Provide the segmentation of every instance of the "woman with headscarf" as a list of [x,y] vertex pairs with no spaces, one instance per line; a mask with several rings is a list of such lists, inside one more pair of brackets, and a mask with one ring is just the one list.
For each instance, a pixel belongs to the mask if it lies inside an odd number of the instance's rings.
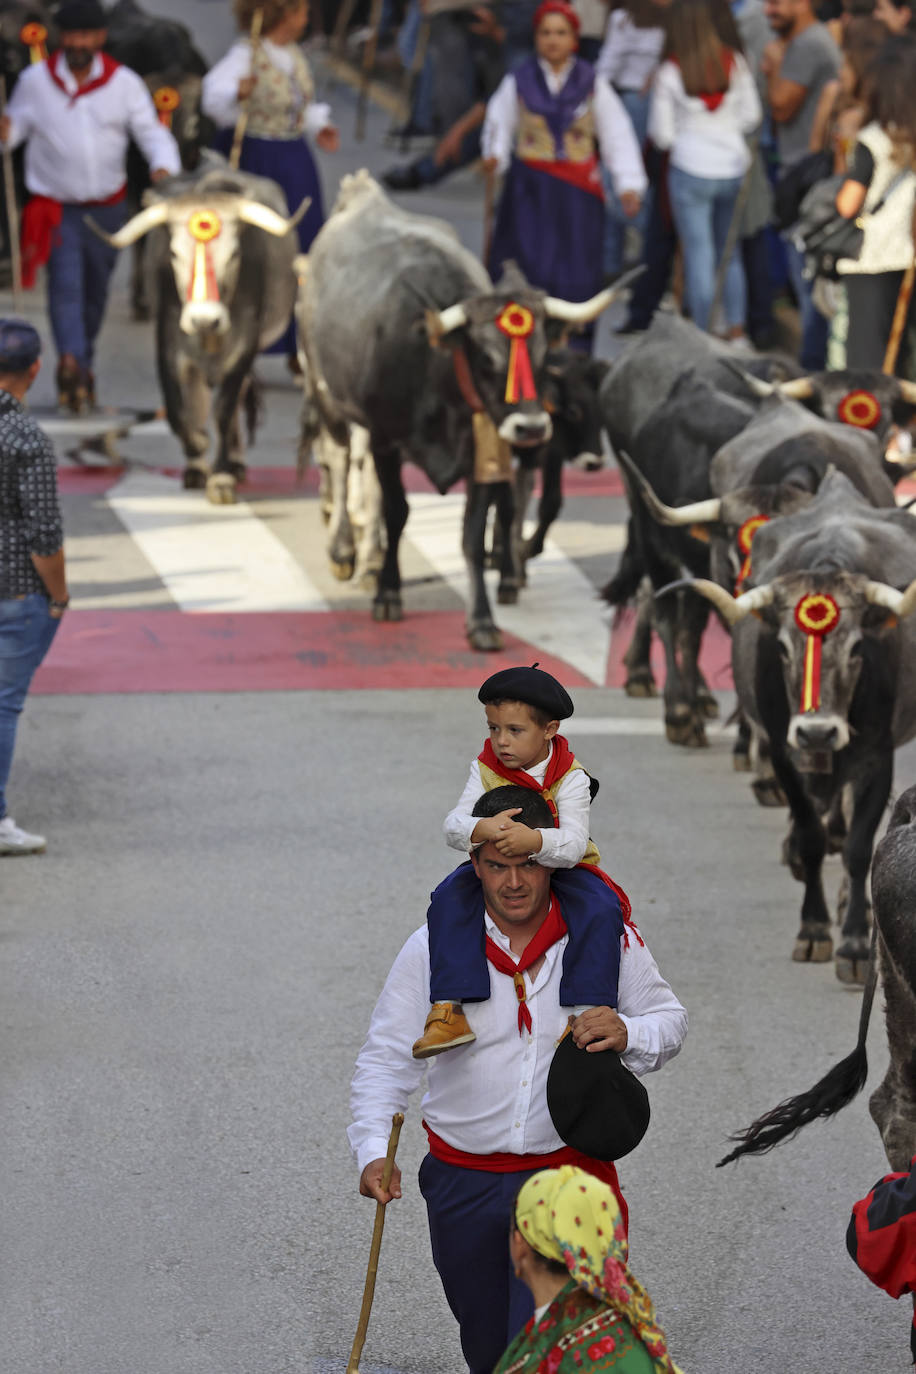
[[637,215],[647,183],[641,155],[631,122],[619,98],[604,77],[597,77],[591,64],[576,55],[580,24],[577,12],[563,0],[543,0],[534,17],[536,54],[507,74],[488,104],[482,139],[485,164],[489,173],[506,172],[487,266],[496,281],[506,261],[515,260],[530,283],[570,302],[588,300],[601,289],[604,194],[598,160],[606,166],[627,216]]
[[513,1341],[497,1365],[494,1374],[533,1374],[542,1369],[554,1374],[582,1374],[583,1369],[612,1369],[614,1374],[682,1374],[670,1358],[651,1300],[627,1268],[627,1239],[617,1199],[608,1185],[577,1167],[567,1165],[535,1173],[518,1192],[510,1232],[510,1254],[517,1274],[531,1290],[536,1306],[534,1316]]

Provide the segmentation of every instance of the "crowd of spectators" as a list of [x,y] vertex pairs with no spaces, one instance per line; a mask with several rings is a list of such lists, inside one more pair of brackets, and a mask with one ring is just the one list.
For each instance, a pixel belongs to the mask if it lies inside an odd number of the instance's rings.
[[[418,191],[481,157],[492,189],[502,187],[488,235],[491,271],[513,255],[536,285],[577,299],[641,262],[645,270],[631,291],[623,333],[643,331],[669,291],[699,326],[743,346],[772,347],[777,340],[773,303],[784,298],[798,307],[800,363],[807,369],[881,366],[904,275],[914,258],[913,228],[916,143],[916,38],[909,6],[881,0],[703,0],[496,0],[485,6],[472,0],[410,0],[397,35],[401,59],[417,72],[406,135],[431,138],[420,154],[390,167],[383,178],[392,191]],[[864,228],[861,241],[827,271],[807,235],[805,194],[829,182],[829,211]],[[897,371],[916,368],[905,330]]]

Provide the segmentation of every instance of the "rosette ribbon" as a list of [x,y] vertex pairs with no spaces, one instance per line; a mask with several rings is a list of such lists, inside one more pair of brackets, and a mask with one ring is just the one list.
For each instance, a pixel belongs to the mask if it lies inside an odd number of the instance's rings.
[[188,292],[188,301],[195,303],[219,300],[219,291],[209,251],[209,245],[221,232],[221,222],[218,215],[208,210],[201,210],[192,214],[188,222],[188,230],[194,242],[194,258]]
[[30,63],[35,64],[47,60],[48,54],[47,46],[48,30],[44,25],[38,22],[29,22],[22,27],[19,34],[20,41],[28,47]]
[[806,636],[800,709],[803,714],[817,711],[820,707],[821,687],[821,665],[823,638],[839,624],[840,610],[833,597],[825,593],[813,593],[803,596],[797,603],[794,614],[796,623]]
[[882,410],[880,403],[872,393],[864,390],[856,390],[847,394],[840,402],[837,408],[837,413],[840,420],[847,425],[873,430],[881,420]]
[[534,329],[534,316],[530,310],[512,301],[497,316],[496,324],[500,331],[510,339],[510,351],[505,392],[505,402],[514,404],[521,400],[537,400],[537,393],[534,382],[527,342]]
[[738,596],[741,592],[745,581],[750,573],[751,565],[751,547],[754,535],[758,529],[769,521],[770,517],[763,514],[758,514],[747,519],[737,532],[736,541],[738,549],[744,558],[736,581],[734,595]]
[[173,87],[165,86],[159,88],[154,92],[153,100],[160,122],[167,128],[171,129],[173,112],[180,106],[180,93]]

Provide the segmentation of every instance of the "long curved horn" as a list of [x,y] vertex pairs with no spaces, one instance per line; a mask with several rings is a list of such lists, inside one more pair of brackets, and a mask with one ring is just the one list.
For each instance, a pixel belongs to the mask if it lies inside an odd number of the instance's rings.
[[916,382],[897,378],[902,398],[909,403],[916,405]]
[[752,393],[762,398],[775,394],[778,388],[775,384],[759,378],[748,372],[735,360],[723,355],[715,360],[722,363],[741,380]]
[[238,213],[242,222],[259,228],[277,237],[283,237],[294,229],[310,205],[310,198],[305,198],[292,217],[286,218],[262,203],[246,199],[241,202]]
[[114,234],[110,234],[101,228],[89,215],[85,216],[85,222],[97,236],[114,248],[121,249],[132,245],[153,229],[161,226],[167,221],[169,213],[168,202],[158,201],[135,215]]
[[626,452],[622,450],[617,454],[625,466],[651,515],[661,524],[668,526],[685,526],[697,523],[711,523],[719,519],[721,507],[721,499],[712,498],[696,502],[680,507],[671,507],[660,500],[649,483]]
[[589,300],[582,302],[571,302],[558,298],[547,296],[544,301],[544,308],[549,317],[571,323],[588,323],[594,320],[645,270],[645,266],[641,264],[619,278],[617,282]]
[[764,584],[745,593],[736,598],[717,583],[701,578],[686,578],[667,585],[656,593],[657,598],[672,591],[686,588],[691,589],[707,598],[719,611],[730,626],[737,624],[749,614],[771,604],[775,596],[775,589],[769,584]]
[[916,609],[916,581],[911,582],[903,593],[887,584],[870,581],[865,582],[864,593],[865,599],[871,604],[883,607],[889,610],[899,619],[903,619]]
[[785,382],[779,384],[777,389],[780,395],[788,398],[802,400],[812,398],[815,390],[811,377],[806,376]]
[[446,308],[438,312],[428,311],[431,320],[435,322],[437,331],[446,334],[465,325],[467,321],[467,312],[464,305],[460,303]]

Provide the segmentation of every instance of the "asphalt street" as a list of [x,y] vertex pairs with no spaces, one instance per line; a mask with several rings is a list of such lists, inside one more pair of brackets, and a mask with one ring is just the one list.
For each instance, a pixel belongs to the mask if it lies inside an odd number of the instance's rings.
[[[401,942],[423,919],[428,892],[454,863],[439,831],[483,736],[474,686],[492,663],[467,652],[461,638],[461,595],[419,498],[407,537],[407,628],[445,626],[444,639],[385,652],[376,626],[329,671],[325,640],[368,622],[366,590],[335,582],[325,568],[315,489],[271,477],[294,463],[299,395],[278,360],[266,360],[267,416],[250,462],[262,471],[239,542],[256,553],[266,532],[288,550],[290,596],[317,598],[298,618],[319,627],[295,660],[306,677],[283,690],[245,690],[281,680],[276,608],[214,622],[226,585],[192,605],[181,576],[213,576],[202,526],[199,555],[178,569],[141,534],[139,520],[180,458],[161,426],[117,439],[123,470],[91,473],[108,461],[80,444],[99,427],[58,426],[75,611],[25,709],[11,792],[14,815],[50,836],[47,856],[0,864],[0,994],[4,1032],[0,1126],[0,1369],[5,1374],[343,1374],[359,1310],[374,1207],[360,1197],[346,1142],[348,1079],[380,984]],[[785,813],[757,807],[744,776],[731,773],[729,732],[714,729],[708,751],[675,751],[658,732],[659,703],[629,701],[599,669],[609,629],[593,594],[615,566],[624,511],[619,495],[574,488],[546,572],[536,570],[510,645],[544,648],[568,666],[576,707],[569,741],[601,782],[592,828],[607,868],[630,895],[642,934],[691,1015],[684,1053],[648,1082],[654,1120],[643,1144],[619,1169],[631,1212],[632,1266],[654,1298],[684,1374],[879,1374],[908,1368],[908,1310],[869,1285],[845,1254],[849,1208],[887,1168],[866,1104],[887,1063],[879,998],[871,1031],[869,1089],[831,1125],[817,1125],[769,1157],[716,1171],[730,1132],[815,1079],[853,1047],[861,995],[839,985],[831,968],[790,962],[802,891],[778,862]],[[415,1176],[425,1140],[415,1102],[401,1138],[405,1198],[390,1209],[362,1373],[457,1374],[463,1367],[455,1328],[433,1271]],[[158,406],[150,327],[129,320],[125,263],[120,266],[98,365],[101,402],[122,416]],[[388,165],[387,116],[373,110],[365,144],[353,143],[353,96],[343,84],[330,91],[344,136],[341,152],[324,163],[329,202],[343,172]],[[450,219],[470,246],[480,248],[482,191],[471,170],[409,203]],[[131,654],[183,626],[173,654],[137,672],[111,658],[112,624],[120,624]],[[172,11],[192,18],[216,57],[230,30],[222,5],[172,3]],[[205,672],[200,625],[231,640],[224,691]],[[537,615],[557,589],[571,597],[564,614],[592,617],[575,643],[554,614]],[[896,791],[916,780],[916,746],[898,753]],[[38,416],[57,421],[48,374],[34,394]],[[44,322],[39,295],[28,312]]]

